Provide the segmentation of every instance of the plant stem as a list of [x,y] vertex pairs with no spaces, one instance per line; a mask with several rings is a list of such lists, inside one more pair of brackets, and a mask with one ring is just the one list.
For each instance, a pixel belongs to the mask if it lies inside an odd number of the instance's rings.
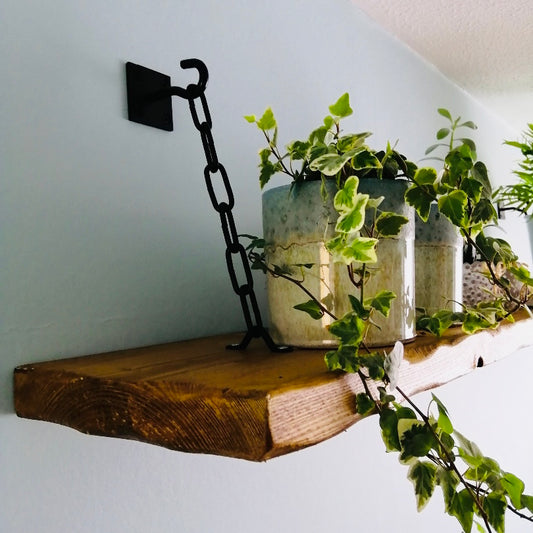
[[325,314],[329,315],[333,320],[337,320],[337,317],[333,313],[329,311],[325,305],[321,302],[303,285],[303,281],[298,280],[292,277],[287,274],[280,273],[275,271],[271,268],[265,263],[263,263],[266,269],[272,276],[276,277],[280,277],[295,284],[318,305],[321,311]]
[[443,444],[440,438],[432,426],[427,415],[423,413],[413,401],[398,387],[396,389],[400,394],[418,414],[424,423],[429,429],[442,450],[447,467],[455,472],[460,481],[469,493],[479,511],[479,513],[485,524],[488,533],[492,532],[486,512],[484,509],[476,491],[464,478],[455,463],[455,459]]

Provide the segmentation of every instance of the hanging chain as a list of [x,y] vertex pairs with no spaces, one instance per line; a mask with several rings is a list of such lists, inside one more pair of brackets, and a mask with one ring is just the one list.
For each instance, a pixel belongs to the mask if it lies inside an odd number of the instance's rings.
[[[255,294],[253,278],[246,251],[239,239],[232,211],[235,204],[234,196],[227,172],[218,159],[212,133],[212,121],[204,91],[207,80],[207,69],[203,63],[196,59],[181,61],[182,68],[197,68],[200,73],[200,82],[195,85],[189,85],[187,89],[175,88],[173,94],[188,99],[190,111],[194,125],[199,132],[207,163],[204,169],[204,177],[209,197],[213,207],[219,215],[226,247],[225,256],[228,271],[233,290],[239,297],[247,329],[247,332],[240,343],[227,346],[228,349],[245,349],[252,338],[262,337],[271,351],[288,351],[289,347],[276,345],[263,325],[259,308]],[[221,202],[216,193],[213,183],[216,178],[222,182],[225,196]],[[244,280],[239,280],[235,268],[236,263],[241,266],[244,276]],[[199,99],[201,104],[202,119],[200,119],[196,102]]]

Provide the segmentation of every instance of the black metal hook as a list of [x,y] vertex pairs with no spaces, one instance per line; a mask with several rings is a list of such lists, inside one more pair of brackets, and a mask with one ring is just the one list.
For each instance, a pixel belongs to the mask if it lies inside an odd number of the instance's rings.
[[184,69],[196,69],[198,73],[198,82],[189,84],[186,88],[171,85],[169,76],[130,62],[126,63],[126,69],[128,100],[128,118],[133,121],[168,131],[173,131],[172,108],[171,96],[175,95],[185,99],[190,102],[198,97],[202,97],[205,91],[208,79],[208,70],[205,64],[199,59],[191,58],[180,61],[180,66]]
[[180,61],[180,67],[183,69],[190,69],[194,68],[198,71],[199,79],[197,84],[189,84],[186,89],[179,87],[173,87],[170,89],[178,91],[175,93],[171,93],[189,99],[193,99],[199,97],[205,90],[208,80],[208,70],[205,64],[200,60],[195,58],[191,58]]

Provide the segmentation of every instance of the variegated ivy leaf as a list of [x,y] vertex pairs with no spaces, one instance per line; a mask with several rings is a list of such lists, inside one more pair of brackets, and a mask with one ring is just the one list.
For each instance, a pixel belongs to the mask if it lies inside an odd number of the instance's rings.
[[354,149],[362,147],[366,138],[372,134],[369,132],[361,132],[363,133],[352,134],[340,137],[337,141],[337,150],[341,152],[347,152]]
[[379,233],[382,237],[388,237],[397,236],[400,232],[402,227],[410,221],[407,217],[391,212],[382,212],[379,216],[376,221],[376,228]]
[[317,302],[312,299],[306,302],[292,306],[297,310],[305,312],[313,319],[317,320],[323,317],[324,313]]
[[362,169],[381,168],[382,166],[380,161],[371,151],[364,149],[362,150],[358,150],[354,155],[352,161],[352,167],[355,169]]
[[443,403],[432,393],[432,399],[437,405],[438,410],[439,414],[437,423],[440,428],[444,431],[449,434],[453,434],[453,426],[449,418],[447,410]]
[[464,222],[466,214],[466,209],[468,198],[465,192],[460,190],[454,190],[448,194],[441,196],[438,201],[439,210],[455,225],[460,227]]
[[378,239],[365,237],[358,237],[349,244],[348,244],[341,249],[339,258],[346,264],[357,263],[373,263],[377,262],[376,246],[378,242]]
[[345,182],[343,188],[339,190],[336,194],[334,198],[334,206],[336,210],[340,213],[346,212],[352,210],[354,205],[354,200],[357,196],[358,192],[359,179],[355,176],[350,176]]
[[412,482],[414,487],[417,504],[417,510],[420,511],[425,507],[432,495],[437,482],[437,468],[434,464],[427,461],[420,461],[416,460],[410,467],[408,473],[408,477]]
[[353,199],[353,206],[351,210],[342,212],[337,221],[335,229],[338,232],[348,234],[352,234],[359,231],[364,224],[366,211],[366,207],[369,197],[368,195],[358,193]]
[[435,169],[430,167],[421,167],[416,170],[413,180],[418,186],[425,185],[430,185],[434,184],[437,179],[437,173]]
[[416,210],[420,218],[425,222],[428,220],[430,211],[431,204],[435,196],[433,186],[421,186],[413,185],[405,192],[405,201]]
[[519,265],[518,267],[510,267],[509,269],[512,274],[521,282],[529,286],[533,286],[533,279],[528,268],[523,265]]
[[517,509],[523,508],[522,501],[522,497],[525,486],[523,481],[513,474],[511,473],[505,473],[501,480],[500,479],[502,486],[509,496],[513,505]]
[[258,128],[265,131],[273,129],[277,127],[277,124],[272,110],[269,106],[260,119],[256,121]]
[[388,317],[390,312],[392,301],[396,298],[396,294],[389,290],[382,290],[374,296],[370,298],[366,299],[364,303],[366,307],[370,307],[374,309],[383,315],[383,316]]
[[377,209],[381,204],[385,198],[384,196],[379,196],[381,197],[369,198],[369,199],[367,203],[367,208],[370,208]]
[[349,93],[344,93],[333,105],[329,106],[329,110],[332,115],[339,118],[343,118],[352,115],[353,111],[349,103]]
[[313,171],[318,171],[327,176],[335,176],[355,154],[355,151],[350,151],[343,154],[329,153],[322,155],[310,163],[309,168]]
[[329,327],[329,332],[333,335],[339,338],[342,344],[346,346],[350,345],[355,346],[359,344],[363,338],[365,327],[365,322],[353,312],[349,312],[341,318],[333,322]]
[[504,533],[505,529],[505,513],[507,506],[507,502],[504,495],[493,492],[483,499],[482,505],[488,517],[488,521],[494,528],[497,533]]

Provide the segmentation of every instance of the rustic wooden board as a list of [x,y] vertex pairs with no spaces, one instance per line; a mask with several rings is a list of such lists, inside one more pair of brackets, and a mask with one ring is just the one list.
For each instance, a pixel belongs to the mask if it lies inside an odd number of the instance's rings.
[[[328,372],[325,367],[322,350],[296,350],[290,353],[274,354],[268,351],[260,340],[255,340],[245,352],[227,351],[225,346],[242,338],[239,333],[212,337],[41,363],[23,365],[15,369],[14,380],[15,410],[20,417],[55,422],[89,434],[133,439],[182,451],[214,454],[260,461],[318,443],[343,431],[358,420],[353,396],[362,389],[357,376]],[[436,387],[474,370],[482,358],[484,365],[511,354],[523,346],[533,345],[533,320],[521,315],[514,324],[505,323],[497,329],[466,337],[456,328],[440,339],[423,335],[406,346],[405,358],[401,368],[400,387],[409,394]]]

